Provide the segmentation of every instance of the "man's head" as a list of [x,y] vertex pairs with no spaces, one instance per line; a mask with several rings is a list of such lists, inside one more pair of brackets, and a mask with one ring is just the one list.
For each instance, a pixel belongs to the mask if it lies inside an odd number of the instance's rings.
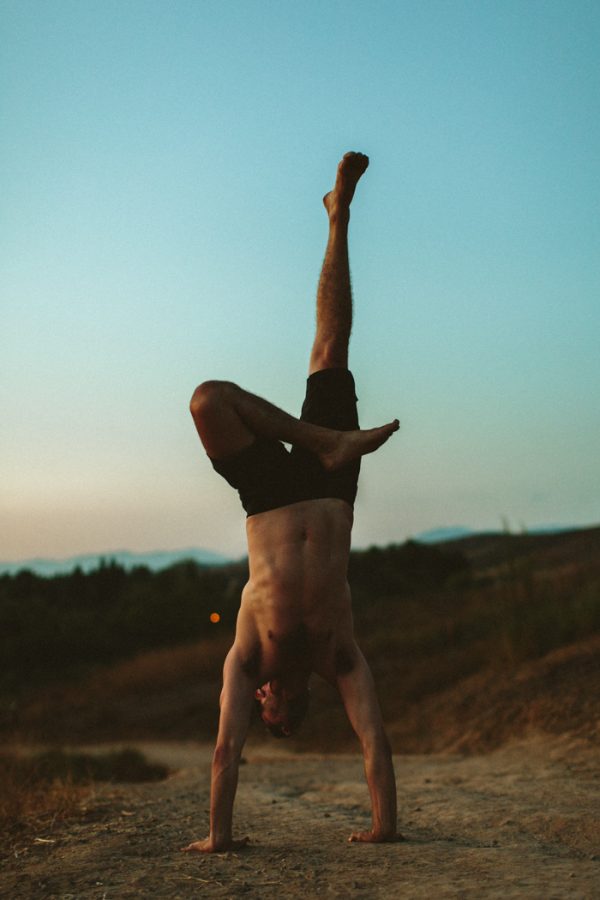
[[279,738],[288,737],[296,731],[305,717],[309,704],[309,688],[305,685],[293,691],[272,682],[268,682],[255,691],[255,700],[260,717],[272,735]]

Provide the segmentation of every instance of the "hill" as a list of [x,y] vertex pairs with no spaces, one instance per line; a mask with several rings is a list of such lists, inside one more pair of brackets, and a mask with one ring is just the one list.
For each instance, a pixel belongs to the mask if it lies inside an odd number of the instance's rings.
[[[600,705],[600,527],[542,535],[473,534],[432,546],[411,542],[352,553],[349,568],[357,636],[373,670],[395,751],[488,750],[532,728],[553,733],[573,733],[588,741],[596,740]],[[29,574],[0,578],[0,626],[7,669],[3,684],[3,733],[27,740],[69,742],[161,738],[212,739],[216,727],[222,663],[232,638],[240,592],[248,573],[244,562],[207,570],[186,562],[156,574],[141,569],[128,573],[114,563],[90,573],[41,580]],[[299,749],[342,749],[353,746],[353,737],[334,689],[315,678],[310,715],[293,745]],[[221,620],[216,626],[208,619],[212,610],[219,610]],[[259,738],[263,729],[256,721],[253,732]]]
[[561,566],[566,566],[573,570],[592,566],[600,551],[600,526],[573,529],[554,529],[537,533],[519,533],[493,532],[467,535],[437,542],[437,546],[444,550],[450,549],[463,553],[478,575],[498,575],[498,567],[505,567],[517,564],[521,566],[529,559],[536,571],[546,567],[556,575]]

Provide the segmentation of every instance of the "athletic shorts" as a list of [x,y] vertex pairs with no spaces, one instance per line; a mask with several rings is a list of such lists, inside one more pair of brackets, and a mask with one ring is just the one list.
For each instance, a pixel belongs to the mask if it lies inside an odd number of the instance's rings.
[[[250,446],[232,456],[211,460],[213,467],[232,487],[236,488],[248,517],[263,512],[306,500],[324,498],[339,498],[353,506],[356,495],[360,464],[360,458],[332,472],[325,470],[316,455],[296,445],[289,450],[278,440],[258,438]],[[357,400],[353,375],[345,368],[329,368],[314,373],[307,379],[307,388],[300,419],[304,421],[338,430],[353,430],[358,428]]]

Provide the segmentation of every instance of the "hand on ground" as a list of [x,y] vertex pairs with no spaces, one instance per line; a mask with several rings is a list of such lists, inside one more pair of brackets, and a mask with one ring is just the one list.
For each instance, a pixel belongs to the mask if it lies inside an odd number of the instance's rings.
[[249,841],[249,836],[242,839],[236,840],[231,839],[227,841],[215,841],[211,836],[207,839],[191,843],[186,847],[180,848],[184,852],[217,853],[241,849],[247,845]]
[[372,831],[355,832],[350,835],[348,839],[349,842],[381,843],[405,841],[405,838],[399,833],[388,834],[384,833],[379,833]]

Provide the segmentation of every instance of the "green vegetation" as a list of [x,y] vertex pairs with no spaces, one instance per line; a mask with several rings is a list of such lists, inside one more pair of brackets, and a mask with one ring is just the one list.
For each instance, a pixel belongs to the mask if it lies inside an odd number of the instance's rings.
[[[142,651],[198,640],[224,632],[233,633],[242,588],[247,579],[247,566],[243,564],[220,567],[202,567],[193,562],[179,564],[155,574],[143,566],[129,572],[112,561],[85,575],[79,569],[68,575],[44,578],[27,571],[0,577],[0,657],[4,661],[0,689],[12,689],[87,672],[92,666],[122,660]],[[459,554],[445,554],[436,549],[411,542],[404,545],[352,554],[350,577],[364,604],[368,604],[367,594],[404,593],[421,585],[437,586],[444,583],[450,575],[468,570],[466,560]],[[215,610],[221,615],[218,630],[210,621],[209,616]]]
[[[81,572],[45,579],[26,572],[0,578],[0,652],[4,666],[0,683],[0,730],[23,741],[79,742],[144,738],[211,739],[216,727],[222,663],[232,638],[241,592],[248,575],[245,563],[205,569],[190,561],[154,574],[142,567],[129,572],[109,561],[87,575]],[[493,689],[527,663],[542,659],[549,652],[581,642],[600,632],[600,528],[549,535],[480,535],[432,546],[413,542],[351,553],[349,572],[357,637],[373,669],[387,723],[403,723],[397,746],[434,746],[418,741],[433,724],[425,722],[425,707],[475,676],[489,672]],[[312,709],[296,745],[306,747],[343,747],[351,735],[336,696],[316,678]],[[590,661],[569,664],[574,685],[579,677],[583,690],[596,676]],[[465,716],[459,691],[454,699],[456,717]],[[573,714],[585,707],[568,699]],[[211,612],[220,614],[219,624],[210,623]]]
[[87,575],[76,569],[72,574],[44,578],[27,571],[0,577],[0,657],[3,662],[0,690],[18,690],[22,687],[85,673],[95,665],[113,662],[151,648],[171,646],[208,635],[214,627],[207,618],[213,609],[220,611],[222,628],[231,630],[234,625],[241,589],[247,577],[243,567],[203,568],[192,562],[180,564],[156,574],[141,566],[130,572],[109,561]]

